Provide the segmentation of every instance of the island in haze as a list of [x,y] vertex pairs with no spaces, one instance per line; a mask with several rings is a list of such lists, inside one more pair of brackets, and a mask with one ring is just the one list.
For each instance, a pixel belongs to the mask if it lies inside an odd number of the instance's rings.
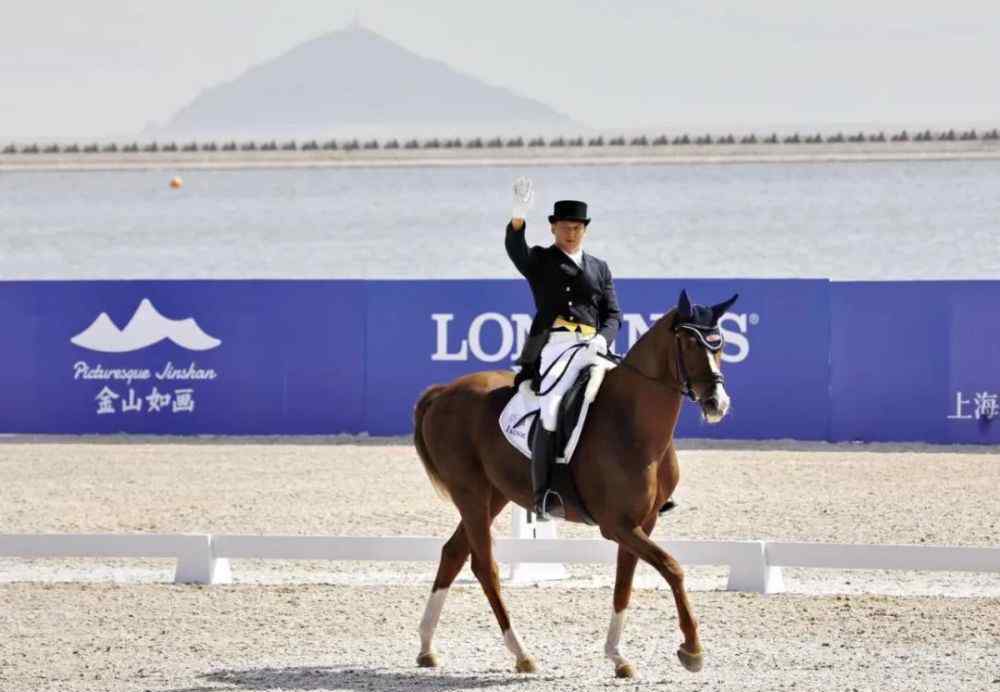
[[145,133],[159,137],[195,138],[214,137],[282,137],[338,135],[377,136],[465,135],[471,133],[546,133],[583,127],[544,103],[465,75],[442,62],[424,58],[357,24],[309,41],[272,60],[256,66],[234,80],[208,88],[161,127]]

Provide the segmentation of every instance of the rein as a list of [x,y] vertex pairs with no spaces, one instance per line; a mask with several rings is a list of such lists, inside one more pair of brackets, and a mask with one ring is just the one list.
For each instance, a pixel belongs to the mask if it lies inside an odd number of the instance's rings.
[[544,372],[539,375],[539,383],[543,382],[553,368],[557,365],[564,355],[570,351],[572,352],[564,367],[563,371],[548,388],[543,391],[539,388],[538,396],[545,396],[554,389],[565,376],[569,366],[572,362],[579,354],[581,350],[586,348],[586,344],[580,343],[570,346],[546,368]]

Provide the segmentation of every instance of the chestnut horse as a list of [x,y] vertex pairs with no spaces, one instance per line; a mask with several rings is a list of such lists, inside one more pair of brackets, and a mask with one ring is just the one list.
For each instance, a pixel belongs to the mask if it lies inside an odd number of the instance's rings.
[[[593,404],[569,468],[579,493],[604,537],[619,544],[612,616],[604,649],[620,678],[635,674],[619,647],[638,558],[653,566],[669,584],[675,600],[683,641],[676,654],[686,669],[698,672],[704,660],[696,623],[684,588],[683,573],[679,563],[649,538],[658,517],[658,510],[671,496],[680,478],[673,434],[685,393],[698,403],[705,419],[714,424],[726,414],[729,404],[720,369],[722,344],[717,322],[736,297],[713,307],[691,305],[684,291],[677,306],[655,322],[635,344],[618,367],[608,372]],[[431,642],[448,589],[471,554],[473,573],[479,581],[498,621],[506,645],[515,658],[518,673],[537,670],[510,622],[501,594],[489,527],[509,501],[531,509],[532,493],[528,462],[503,436],[497,419],[514,392],[511,372],[494,371],[470,374],[445,385],[433,385],[422,394],[415,408],[415,446],[434,487],[456,505],[462,520],[443,548],[439,567],[419,630],[422,643],[417,663],[427,668],[438,664]],[[568,511],[567,520],[582,520]]]

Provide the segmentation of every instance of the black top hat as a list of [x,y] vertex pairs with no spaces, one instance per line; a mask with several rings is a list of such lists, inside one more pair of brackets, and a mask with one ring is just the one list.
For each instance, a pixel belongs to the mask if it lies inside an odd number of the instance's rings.
[[587,205],[585,202],[572,200],[562,200],[555,202],[554,207],[553,214],[548,217],[550,224],[562,220],[583,222],[585,226],[591,221],[587,216]]

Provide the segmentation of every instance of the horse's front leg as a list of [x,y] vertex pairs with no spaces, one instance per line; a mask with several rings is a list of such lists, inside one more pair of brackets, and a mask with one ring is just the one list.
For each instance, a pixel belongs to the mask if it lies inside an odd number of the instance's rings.
[[[635,676],[635,669],[622,653],[621,640],[624,628],[626,613],[630,600],[634,574],[638,559],[637,555],[620,545],[617,554],[617,566],[613,602],[613,610],[605,644],[605,653],[615,667],[615,676],[621,678],[631,678]],[[656,523],[657,515],[655,514],[642,527],[647,534],[651,533]]]
[[692,613],[684,585],[684,573],[678,562],[648,537],[641,527],[629,528],[624,526],[612,534],[614,540],[656,569],[671,587],[677,609],[679,625],[685,640],[677,651],[678,658],[688,671],[697,672],[702,668],[703,656],[698,631],[698,624]]

